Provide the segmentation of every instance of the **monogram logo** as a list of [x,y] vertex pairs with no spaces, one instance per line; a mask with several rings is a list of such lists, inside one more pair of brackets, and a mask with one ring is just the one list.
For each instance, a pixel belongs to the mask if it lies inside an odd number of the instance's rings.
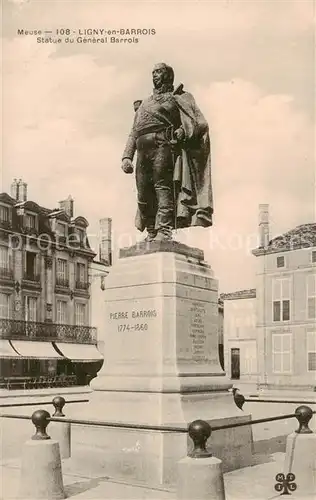
[[292,473],[288,473],[286,476],[282,473],[278,473],[275,478],[277,482],[277,484],[275,484],[275,490],[283,495],[289,495],[297,489],[297,485],[294,481],[296,476]]

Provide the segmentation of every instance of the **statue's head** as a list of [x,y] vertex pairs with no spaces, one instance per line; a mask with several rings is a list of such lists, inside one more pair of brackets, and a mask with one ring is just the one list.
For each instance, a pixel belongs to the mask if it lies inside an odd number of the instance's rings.
[[155,89],[160,89],[163,85],[167,87],[170,87],[170,90],[173,86],[174,78],[174,72],[172,67],[167,65],[164,63],[159,63],[154,66],[152,73],[153,80],[153,84]]

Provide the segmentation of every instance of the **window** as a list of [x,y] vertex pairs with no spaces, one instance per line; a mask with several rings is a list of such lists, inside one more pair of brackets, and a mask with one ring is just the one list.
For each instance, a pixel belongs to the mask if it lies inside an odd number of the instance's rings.
[[36,215],[30,214],[26,214],[25,217],[25,227],[29,229],[35,229],[36,227]]
[[24,305],[25,311],[25,321],[37,321],[37,306],[38,302],[36,297],[26,296],[25,297]]
[[316,371],[316,332],[308,332],[307,335],[307,367],[308,371]]
[[273,373],[291,373],[292,367],[292,334],[272,334],[272,355]]
[[78,238],[81,245],[83,244],[84,245],[85,243],[86,233],[85,229],[81,228],[76,228],[76,233]]
[[56,233],[59,235],[64,237],[67,236],[67,228],[66,224],[65,224],[58,222],[56,226]]
[[80,238],[80,240],[83,240],[85,234],[85,230],[81,228],[76,228],[76,231]]
[[57,300],[57,317],[56,322],[59,324],[67,324],[68,322],[68,303],[65,301],[61,300]]
[[289,321],[291,312],[290,303],[290,279],[286,278],[276,279],[273,282],[273,321]]
[[8,247],[2,246],[0,246],[0,268],[5,269],[11,268],[10,267],[9,258],[9,254]]
[[308,319],[316,319],[316,274],[309,274],[307,277],[307,315]]
[[75,306],[75,324],[79,326],[79,325],[82,326],[86,324],[86,304],[80,303],[76,303]]
[[77,269],[76,267],[77,273],[76,277],[77,281],[84,282],[86,281],[86,274],[85,270],[86,268],[85,264],[81,263],[77,263]]
[[83,263],[77,263],[76,266],[76,287],[78,288],[82,288],[86,287],[87,283],[86,270],[86,265]]
[[10,318],[11,310],[11,298],[10,294],[0,293],[0,318],[4,318],[8,319]]
[[277,268],[281,268],[285,266],[285,260],[284,256],[279,256],[281,257],[277,257]]
[[56,278],[57,284],[65,286],[69,286],[68,271],[68,261],[64,259],[57,259],[57,269]]
[[9,207],[4,206],[0,205],[0,222],[9,222]]
[[316,251],[312,251],[312,263],[316,263]]
[[257,361],[256,346],[246,345],[242,349],[242,356],[243,370],[244,374],[253,374],[257,372]]
[[34,281],[38,279],[39,277],[37,274],[37,253],[33,252],[26,251],[25,256],[25,276],[24,274],[25,279]]

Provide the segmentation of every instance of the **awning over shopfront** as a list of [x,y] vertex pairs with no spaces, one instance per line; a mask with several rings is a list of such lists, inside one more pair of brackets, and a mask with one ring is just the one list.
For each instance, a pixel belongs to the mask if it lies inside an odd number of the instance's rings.
[[20,355],[25,358],[48,359],[62,359],[63,357],[56,350],[51,342],[31,341],[11,341],[14,348]]
[[9,340],[0,339],[0,358],[20,358],[19,354],[14,350],[9,341]]
[[84,344],[64,343],[56,343],[56,346],[64,356],[72,361],[85,362],[98,361],[103,360],[103,357],[96,347],[95,345]]

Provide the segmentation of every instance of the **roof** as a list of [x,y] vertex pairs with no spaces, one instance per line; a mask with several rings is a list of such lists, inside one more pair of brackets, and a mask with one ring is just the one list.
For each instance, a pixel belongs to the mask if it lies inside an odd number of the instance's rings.
[[[30,200],[20,201],[16,200],[7,193],[0,193],[0,203],[12,206],[9,220],[0,221],[0,229],[1,235],[5,234],[7,239],[10,233],[17,233],[28,237],[32,237],[32,241],[38,240],[43,244],[44,240],[60,245],[62,248],[77,252],[88,254],[89,258],[93,258],[96,254],[91,248],[87,235],[79,242],[73,239],[77,227],[85,229],[88,227],[88,222],[84,217],[80,216],[72,218],[62,209],[58,208],[50,209],[40,206],[35,202]],[[68,236],[57,235],[52,228],[50,220],[55,219],[66,222],[69,225],[68,230]],[[36,228],[32,228],[26,227],[23,221],[23,215],[24,211],[36,213],[38,218],[38,223]]]
[[223,301],[228,300],[235,300],[242,299],[255,298],[256,296],[256,289],[252,288],[250,289],[241,290],[229,293],[224,293],[220,294],[220,297]]
[[289,231],[270,240],[267,248],[260,247],[253,250],[253,254],[257,256],[266,253],[272,253],[283,252],[303,248],[316,247],[316,223],[309,223],[300,225]]

